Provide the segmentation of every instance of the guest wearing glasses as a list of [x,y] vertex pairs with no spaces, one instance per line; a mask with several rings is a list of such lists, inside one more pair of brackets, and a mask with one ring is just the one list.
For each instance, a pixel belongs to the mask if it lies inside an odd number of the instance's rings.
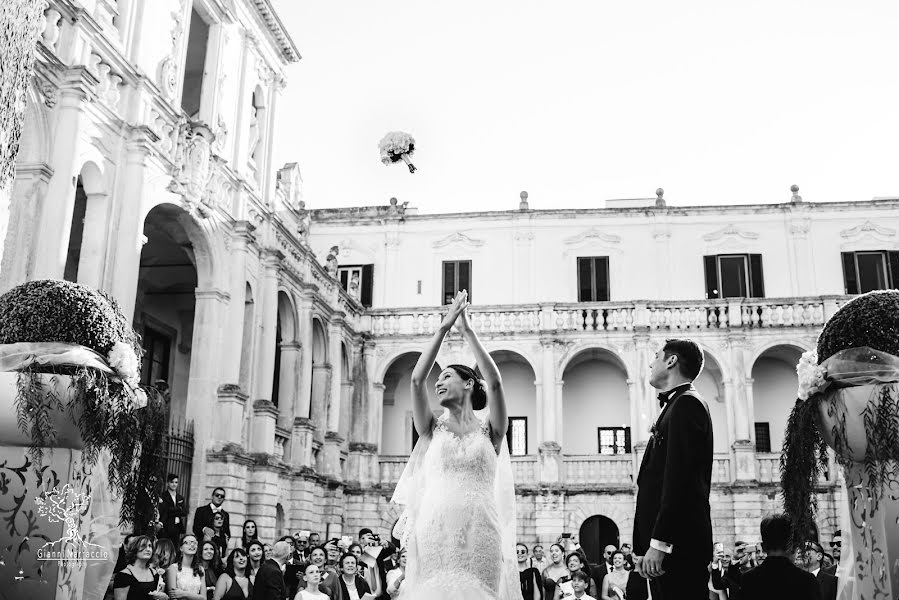
[[218,514],[222,514],[222,524],[220,531],[226,538],[230,539],[231,535],[229,513],[222,507],[225,497],[225,489],[218,487],[213,490],[211,501],[209,504],[198,507],[194,513],[193,528],[192,530],[198,541],[213,541],[216,534],[214,522],[214,516]]
[[837,529],[834,533],[830,542],[831,554],[834,560],[833,564],[825,569],[825,572],[830,575],[836,576],[836,572],[839,566],[841,554],[841,530]]
[[543,585],[542,578],[538,569],[534,567],[529,556],[529,549],[524,543],[518,543],[516,547],[517,561],[519,572],[521,591],[524,600],[543,600]]

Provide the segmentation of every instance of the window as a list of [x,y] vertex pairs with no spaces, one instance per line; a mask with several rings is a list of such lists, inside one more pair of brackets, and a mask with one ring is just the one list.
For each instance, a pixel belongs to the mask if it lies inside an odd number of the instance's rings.
[[577,266],[578,270],[578,302],[585,302],[608,301],[610,297],[609,270],[609,257],[579,257]]
[[630,427],[598,427],[599,453],[603,455],[615,455],[631,453],[631,432]]
[[472,301],[471,278],[472,265],[470,261],[443,261],[443,300],[442,304],[448,304],[452,302],[457,292],[463,290],[468,290],[468,302]]
[[899,252],[893,251],[863,251],[859,252],[842,252],[845,294],[856,294],[865,293],[873,290],[892,289],[899,286]]
[[511,456],[523,456],[527,455],[527,417],[509,417],[509,423],[507,431],[507,441]]
[[164,380],[169,383],[169,372],[170,352],[172,341],[172,337],[160,331],[149,326],[145,326],[142,338],[144,353],[141,369],[141,385],[153,385],[158,380]]
[[198,119],[200,108],[205,67],[209,27],[197,11],[192,8],[188,38],[187,53],[184,70],[184,77],[181,101],[182,109],[193,119]]
[[372,307],[373,264],[367,265],[354,265],[342,266],[338,268],[338,277],[342,287],[346,290],[348,294],[361,302],[364,307]]
[[756,452],[761,453],[770,453],[771,451],[770,427],[768,422],[757,422],[754,424],[755,430]]
[[747,297],[764,298],[764,290],[761,254],[729,254],[727,255],[710,255],[704,257],[704,262],[706,286],[706,297],[710,299],[716,298]]

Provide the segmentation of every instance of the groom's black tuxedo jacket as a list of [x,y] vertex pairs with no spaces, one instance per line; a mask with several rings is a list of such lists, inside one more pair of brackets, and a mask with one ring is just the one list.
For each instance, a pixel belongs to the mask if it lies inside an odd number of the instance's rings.
[[674,554],[684,559],[708,562],[712,552],[712,531],[709,500],[713,459],[713,436],[711,419],[708,407],[692,385],[685,384],[674,390],[655,425],[644,455],[637,480],[638,488],[633,540],[635,554],[642,557],[649,548],[651,538],[674,545]]

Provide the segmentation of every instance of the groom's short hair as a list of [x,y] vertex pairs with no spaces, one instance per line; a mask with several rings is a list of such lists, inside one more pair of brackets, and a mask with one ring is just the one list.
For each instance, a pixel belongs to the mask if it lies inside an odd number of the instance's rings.
[[782,513],[776,513],[766,516],[761,523],[760,528],[762,549],[767,552],[776,551],[786,551],[790,550],[790,540],[792,533],[792,525],[789,517]]
[[696,342],[690,339],[685,339],[671,338],[666,340],[663,350],[666,357],[673,355],[678,357],[677,363],[682,374],[692,381],[698,377],[704,365],[704,355],[702,350]]

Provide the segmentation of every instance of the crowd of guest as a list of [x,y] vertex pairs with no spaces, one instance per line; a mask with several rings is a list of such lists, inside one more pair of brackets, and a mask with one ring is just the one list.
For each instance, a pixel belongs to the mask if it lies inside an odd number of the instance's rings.
[[[209,503],[195,508],[191,530],[187,531],[187,504],[178,492],[178,477],[171,474],[159,502],[159,517],[144,535],[128,535],[122,548],[108,598],[119,600],[390,600],[399,596],[405,578],[406,554],[368,528],[361,529],[355,539],[348,535],[323,541],[316,531],[300,531],[269,541],[261,539],[258,525],[252,520],[245,520],[238,538],[232,542],[230,516],[224,507],[225,489],[214,489]],[[841,536],[838,530],[829,542],[829,553],[818,541],[804,542],[799,549],[789,548],[790,522],[781,515],[772,515],[761,521],[761,545],[737,541],[732,551],[717,543],[709,566],[709,600],[776,600],[782,590],[785,598],[835,600],[837,587],[836,571],[841,549]],[[647,600],[650,596],[647,580],[638,574],[631,544],[605,546],[600,561],[592,564],[574,536],[563,535],[547,548],[519,543],[516,548],[523,600]]]
[[391,542],[382,540],[369,528],[362,529],[356,538],[344,536],[323,541],[316,531],[300,531],[270,541],[261,539],[258,525],[250,519],[244,522],[238,539],[232,541],[230,515],[224,507],[226,492],[221,487],[214,489],[209,503],[195,509],[191,530],[187,530],[188,512],[185,500],[177,491],[179,483],[177,476],[170,474],[158,504],[158,518],[144,534],[126,536],[107,598],[114,600],[300,600],[389,600],[398,596],[404,579],[405,553],[399,553]]

